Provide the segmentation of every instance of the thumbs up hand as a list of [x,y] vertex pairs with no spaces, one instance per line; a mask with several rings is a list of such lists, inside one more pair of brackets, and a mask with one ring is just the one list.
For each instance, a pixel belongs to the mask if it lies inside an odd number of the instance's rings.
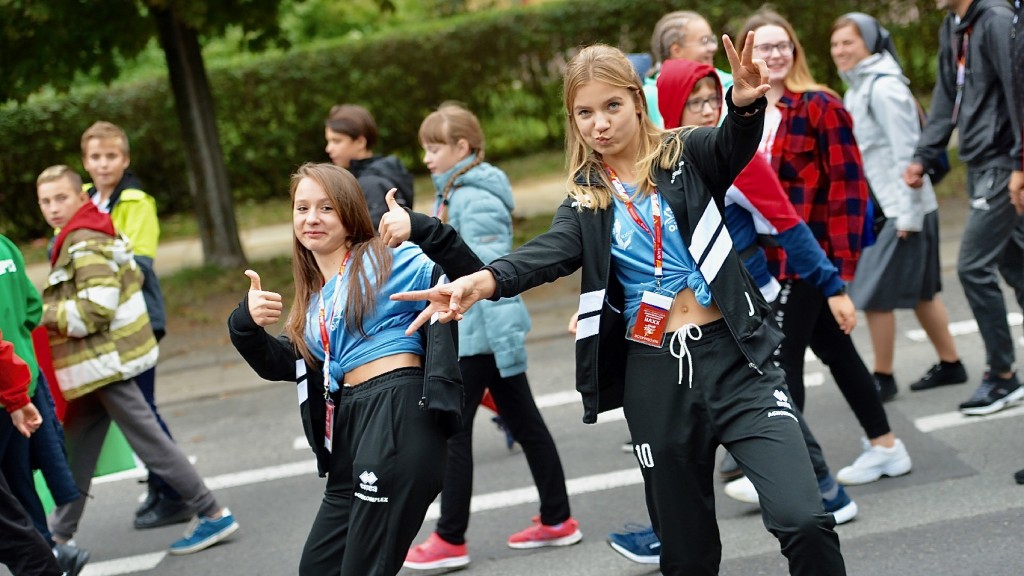
[[279,320],[283,309],[282,296],[278,293],[261,290],[261,280],[259,274],[252,270],[246,270],[245,274],[250,280],[250,286],[248,294],[248,311],[257,325],[264,327],[274,324]]
[[383,215],[379,224],[378,232],[385,245],[393,248],[408,240],[411,234],[411,221],[409,215],[403,207],[395,200],[396,188],[391,188],[385,198],[389,211]]

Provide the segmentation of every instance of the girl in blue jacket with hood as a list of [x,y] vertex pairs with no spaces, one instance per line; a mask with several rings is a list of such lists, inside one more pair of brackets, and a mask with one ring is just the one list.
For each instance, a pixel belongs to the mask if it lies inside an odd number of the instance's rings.
[[[459,362],[466,393],[462,430],[448,440],[448,462],[441,503],[441,514],[436,531],[423,542],[409,550],[404,567],[423,570],[467,565],[470,561],[464,536],[468,527],[473,474],[472,435],[474,417],[485,390],[489,389],[506,425],[522,447],[540,496],[540,512],[531,526],[510,536],[507,544],[514,549],[572,545],[582,539],[577,522],[571,517],[563,469],[553,440],[533,398],[526,375],[525,337],[531,326],[529,315],[520,296],[493,302],[485,302],[468,312],[459,324]],[[430,170],[437,192],[433,214],[453,227],[482,261],[489,262],[511,251],[513,195],[506,173],[484,161],[484,135],[475,114],[456,104],[445,103],[425,118],[418,133],[425,152],[424,162]]]

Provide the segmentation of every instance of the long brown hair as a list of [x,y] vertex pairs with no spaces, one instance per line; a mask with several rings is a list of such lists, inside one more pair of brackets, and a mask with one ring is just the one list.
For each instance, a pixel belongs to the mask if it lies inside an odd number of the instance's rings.
[[[305,163],[291,176],[290,193],[294,210],[296,190],[301,180],[309,178],[323,189],[348,233],[346,240],[351,254],[348,266],[347,301],[344,313],[346,329],[351,333],[366,336],[363,326],[364,319],[371,316],[375,310],[377,291],[390,276],[392,255],[380,238],[375,235],[365,198],[357,180],[349,171],[329,163]],[[295,237],[293,241],[293,277],[296,290],[291,310],[286,326],[286,332],[301,355],[309,362],[314,361],[304,337],[309,306],[314,294],[320,290],[325,280],[312,253]],[[371,257],[364,261],[366,254]]]
[[[470,151],[474,156],[474,160],[455,173],[449,178],[441,192],[441,197],[446,198],[457,178],[466,173],[476,166],[483,162],[485,154],[485,138],[479,121],[475,115],[459,103],[450,101],[443,103],[423,120],[419,129],[419,139],[422,144],[437,144],[454,146],[462,139],[466,140]],[[443,216],[447,215],[446,211]]]
[[[647,113],[647,107],[640,80],[630,62],[619,49],[603,44],[596,44],[584,48],[568,62],[565,68],[563,90],[566,119],[566,159],[568,175],[567,188],[569,195],[579,202],[580,207],[607,208],[611,202],[612,185],[599,156],[589,148],[579,131],[574,118],[573,107],[577,92],[583,85],[593,81],[603,82],[612,86],[624,88],[631,94],[638,116],[640,127],[638,136],[639,140],[635,171],[644,178],[638,183],[637,193],[650,194],[655,188],[652,172],[653,165],[660,153],[660,145],[663,131],[654,125]],[[586,184],[579,184],[576,180],[577,175],[583,175]],[[597,183],[589,179],[596,174],[599,179]]]
[[836,92],[827,86],[816,82],[813,77],[807,64],[805,52],[792,25],[785,18],[775,11],[763,5],[759,10],[747,19],[738,38],[745,39],[750,32],[767,25],[773,25],[784,29],[794,46],[793,59],[793,64],[784,81],[784,85],[788,90],[800,94],[813,91],[825,91],[839,98]]

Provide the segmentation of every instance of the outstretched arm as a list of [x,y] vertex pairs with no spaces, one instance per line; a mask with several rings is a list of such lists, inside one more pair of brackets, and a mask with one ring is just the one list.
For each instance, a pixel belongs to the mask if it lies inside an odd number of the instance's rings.
[[398,301],[425,301],[429,304],[406,330],[406,335],[411,335],[428,321],[436,320],[444,323],[461,320],[465,312],[480,300],[487,299],[494,295],[496,288],[496,282],[491,272],[486,269],[461,277],[447,284],[436,286],[430,289],[392,294],[391,299]]

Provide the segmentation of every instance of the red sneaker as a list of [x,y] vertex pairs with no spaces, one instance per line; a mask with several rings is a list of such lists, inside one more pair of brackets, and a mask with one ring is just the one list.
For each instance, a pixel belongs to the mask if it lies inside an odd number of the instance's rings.
[[440,568],[450,568],[466,566],[470,563],[466,544],[457,545],[446,542],[435,533],[432,533],[424,542],[412,547],[408,552],[403,567],[418,570],[428,570]]
[[582,534],[578,528],[578,522],[571,517],[558,525],[550,526],[541,523],[538,515],[532,518],[533,525],[510,536],[507,542],[509,547],[517,549],[528,549],[552,546],[569,546],[582,540]]

